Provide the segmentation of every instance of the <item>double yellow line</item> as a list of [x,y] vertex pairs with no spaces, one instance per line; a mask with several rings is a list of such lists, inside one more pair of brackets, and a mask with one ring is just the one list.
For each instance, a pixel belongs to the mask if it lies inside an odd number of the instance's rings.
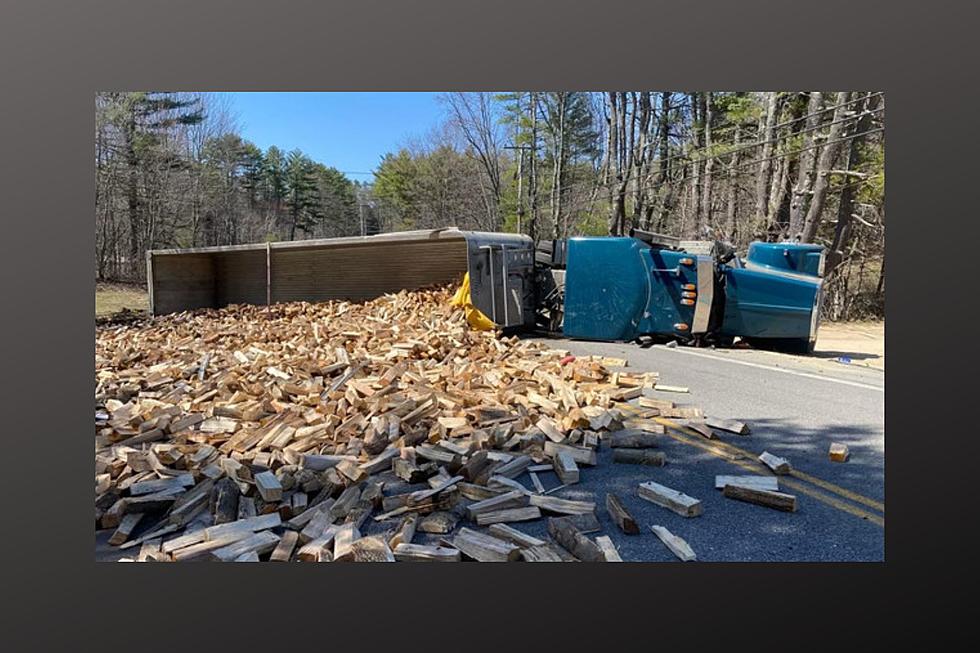
[[[871,522],[883,528],[885,507],[883,503],[797,470],[792,470],[789,475],[793,478],[780,477],[781,484],[842,511]],[[653,419],[664,426],[666,435],[679,442],[697,447],[755,474],[770,474],[770,470],[757,461],[757,454],[725,442],[706,439],[695,431],[666,418],[658,417]],[[638,415],[643,413],[631,404],[627,410]],[[860,504],[878,512],[872,512],[856,505]],[[824,492],[814,489],[810,485],[821,488]]]

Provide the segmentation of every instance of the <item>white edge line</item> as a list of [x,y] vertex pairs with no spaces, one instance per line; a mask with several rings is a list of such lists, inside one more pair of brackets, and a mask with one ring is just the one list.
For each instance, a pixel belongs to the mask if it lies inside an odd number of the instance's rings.
[[813,374],[767,365],[717,356],[700,352],[691,351],[686,349],[665,347],[664,345],[655,345],[654,348],[706,358],[736,364],[784,373],[802,377],[820,380],[878,391],[884,393],[884,387],[877,386],[841,379],[834,378]]

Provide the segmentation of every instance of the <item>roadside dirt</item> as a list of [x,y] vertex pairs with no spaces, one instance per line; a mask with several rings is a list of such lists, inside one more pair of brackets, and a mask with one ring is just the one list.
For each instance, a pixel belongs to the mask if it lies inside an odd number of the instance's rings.
[[816,349],[813,356],[836,361],[845,357],[851,361],[846,364],[864,366],[883,370],[885,363],[885,322],[849,322],[847,323],[822,323],[819,328]]

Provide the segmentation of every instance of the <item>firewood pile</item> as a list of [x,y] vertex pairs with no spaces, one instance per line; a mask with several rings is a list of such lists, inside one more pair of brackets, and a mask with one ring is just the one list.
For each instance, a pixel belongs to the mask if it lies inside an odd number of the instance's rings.
[[[468,329],[463,312],[449,306],[450,289],[440,288],[387,295],[369,302],[286,303],[269,306],[238,305],[183,313],[134,324],[98,328],[96,340],[96,528],[113,529],[109,543],[127,550],[125,561],[586,561],[619,559],[608,537],[586,537],[597,530],[596,502],[559,499],[552,491],[578,482],[584,469],[595,464],[599,444],[617,448],[617,462],[663,465],[663,454],[649,449],[664,426],[650,419],[674,404],[649,400],[640,415],[619,408],[658,381],[656,374],[628,374],[609,370],[623,361],[573,357],[537,342]],[[549,541],[527,535],[511,524],[547,519]],[[624,530],[637,527],[612,494],[605,504]],[[546,491],[541,479],[553,472],[559,487]]]

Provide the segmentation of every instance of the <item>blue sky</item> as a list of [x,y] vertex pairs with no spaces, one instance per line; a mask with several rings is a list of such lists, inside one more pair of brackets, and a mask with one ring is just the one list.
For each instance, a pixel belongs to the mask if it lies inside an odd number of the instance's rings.
[[425,134],[439,123],[444,110],[437,100],[438,93],[413,92],[235,92],[218,94],[227,99],[231,111],[241,127],[242,136],[264,150],[273,144],[286,152],[298,148],[315,160],[343,171],[353,180],[368,181],[372,179],[371,172],[386,152],[395,151],[406,139]]

